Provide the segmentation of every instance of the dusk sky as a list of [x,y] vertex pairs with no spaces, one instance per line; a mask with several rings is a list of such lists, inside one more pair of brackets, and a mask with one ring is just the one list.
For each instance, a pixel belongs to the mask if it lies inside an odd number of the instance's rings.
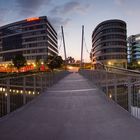
[[[0,26],[17,21],[22,20],[29,17],[43,16],[47,16],[50,21],[57,31],[59,36],[59,45],[60,47],[60,42],[61,34],[60,27],[62,24],[64,28],[65,38],[66,44],[67,56],[71,56],[75,58],[76,60],[80,60],[81,38],[81,30],[83,24],[85,27],[85,37],[86,45],[84,43],[84,61],[88,61],[89,59],[89,55],[87,51],[91,51],[91,38],[92,32],[99,23],[105,20],[114,19],[119,19],[124,20],[127,24],[127,35],[138,34],[140,33],[140,20],[139,16],[140,10],[139,5],[140,7],[140,0],[0,0]],[[63,57],[63,50],[62,45],[60,49],[60,53]],[[87,45],[87,50],[86,47]]]

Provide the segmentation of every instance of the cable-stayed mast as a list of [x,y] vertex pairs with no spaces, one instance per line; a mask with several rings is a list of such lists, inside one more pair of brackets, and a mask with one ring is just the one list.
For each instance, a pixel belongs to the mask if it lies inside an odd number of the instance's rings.
[[83,46],[84,34],[84,25],[82,25],[82,35],[81,48],[81,57],[80,68],[82,68],[83,60]]
[[66,68],[67,63],[66,60],[67,58],[66,53],[65,40],[64,35],[63,26],[61,26],[62,35],[63,41],[64,52],[65,62],[65,70]]

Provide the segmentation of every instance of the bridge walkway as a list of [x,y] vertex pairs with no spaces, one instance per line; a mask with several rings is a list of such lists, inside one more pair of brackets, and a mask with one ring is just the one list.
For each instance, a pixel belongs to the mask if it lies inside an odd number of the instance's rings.
[[67,76],[45,92],[33,101],[20,109],[0,120],[0,139],[3,140],[140,140],[140,120],[138,120],[133,117],[126,111],[105,96],[98,88],[83,77],[77,73],[72,73]]

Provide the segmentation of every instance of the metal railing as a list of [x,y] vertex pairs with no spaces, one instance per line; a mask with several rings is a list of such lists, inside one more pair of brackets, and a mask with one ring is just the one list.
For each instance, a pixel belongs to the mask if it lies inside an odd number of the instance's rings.
[[138,118],[140,118],[140,72],[136,71],[133,71],[121,68],[109,67],[109,66],[105,68],[107,69],[97,70],[80,70],[80,74],[81,74],[90,80],[99,88],[111,99],[113,100],[125,109],[129,111],[132,115]]
[[13,111],[27,103],[46,90],[47,90],[47,88],[51,86],[61,79],[66,76],[69,72],[65,71],[60,71],[58,72],[39,73],[38,73],[26,75],[9,77],[9,76],[4,78],[0,78],[0,117],[1,117]]

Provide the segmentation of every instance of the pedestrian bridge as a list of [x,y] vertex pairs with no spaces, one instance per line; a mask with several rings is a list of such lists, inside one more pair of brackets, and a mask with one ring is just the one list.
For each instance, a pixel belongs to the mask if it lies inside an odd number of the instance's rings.
[[71,73],[65,77],[57,83],[51,87],[42,94],[35,99],[30,102],[19,109],[8,115],[0,120],[0,139],[3,140],[140,140],[140,120],[135,118],[128,112],[106,96],[100,89],[82,76],[78,73]]

